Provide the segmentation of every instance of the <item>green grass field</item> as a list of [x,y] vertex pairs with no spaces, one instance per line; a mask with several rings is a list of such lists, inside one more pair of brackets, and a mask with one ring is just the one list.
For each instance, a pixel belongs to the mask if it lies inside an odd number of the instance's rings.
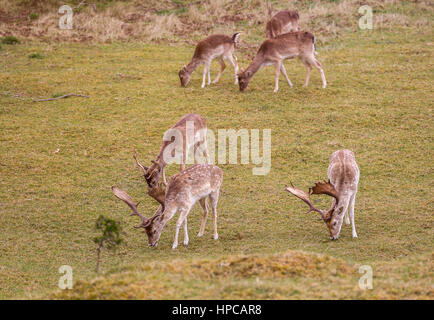
[[[233,70],[229,65],[219,83],[201,90],[201,69],[194,73],[188,88],[180,88],[177,72],[191,57],[193,47],[184,45],[129,43],[85,44],[28,42],[16,45],[1,45],[0,62],[0,298],[234,298],[433,298],[433,95],[432,91],[433,71],[432,29],[414,29],[352,32],[318,49],[328,82],[328,89],[322,89],[319,74],[313,70],[309,88],[302,88],[306,68],[296,59],[284,63],[295,88],[290,90],[281,76],[279,93],[273,94],[273,68],[264,68],[253,78],[246,92],[241,94],[233,82]],[[167,224],[157,248],[148,248],[146,235],[131,227],[139,219],[128,216],[130,210],[112,194],[110,187],[115,184],[127,191],[136,200],[142,200],[141,211],[151,217],[157,206],[145,193],[145,184],[132,158],[133,149],[137,149],[143,162],[149,163],[158,153],[163,133],[181,117],[191,111],[207,117],[208,129],[272,129],[272,168],[267,176],[252,176],[253,165],[222,165],[224,177],[219,206],[219,241],[212,240],[212,221],[208,219],[205,236],[196,239],[202,214],[198,204],[189,215],[190,246],[171,251],[176,217]],[[330,154],[343,147],[354,151],[361,173],[355,211],[358,239],[351,239],[351,227],[344,225],[339,241],[330,241],[326,227],[313,212],[305,216],[306,206],[283,190],[290,181],[305,189],[326,176]],[[117,252],[103,252],[100,277],[95,274],[94,222],[100,214],[121,221],[125,242]],[[75,289],[64,293],[57,286],[61,264],[73,267]],[[375,289],[363,291],[358,288],[359,265],[372,265]],[[89,99],[76,97],[46,102],[32,102],[32,98],[46,98],[69,93],[89,94]],[[250,62],[242,51],[237,56],[243,69]],[[330,199],[318,196],[318,206],[328,207]],[[176,164],[168,168],[169,176],[179,170]],[[211,75],[215,77],[219,65],[214,61]],[[29,58],[39,52],[41,59]]]

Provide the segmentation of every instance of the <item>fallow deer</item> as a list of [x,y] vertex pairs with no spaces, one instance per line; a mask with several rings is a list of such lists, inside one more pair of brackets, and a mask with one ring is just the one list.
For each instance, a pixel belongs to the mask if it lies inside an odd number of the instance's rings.
[[204,88],[205,86],[206,75],[208,75],[208,85],[211,85],[210,66],[213,59],[217,58],[220,64],[221,68],[219,73],[213,82],[213,83],[217,83],[226,67],[224,59],[228,60],[230,64],[234,67],[235,73],[235,84],[237,84],[238,65],[233,55],[237,43],[239,38],[239,31],[231,37],[226,35],[218,34],[212,35],[200,41],[197,45],[193,56],[189,64],[184,66],[179,72],[180,82],[181,80],[181,86],[185,87],[189,83],[191,75],[193,72],[199,65],[204,64],[203,74],[203,78],[201,87]]
[[159,208],[152,218],[147,218],[138,212],[137,205],[126,192],[114,186],[112,188],[115,196],[124,201],[133,211],[132,215],[136,215],[140,217],[142,221],[138,228],[144,228],[148,236],[149,246],[156,246],[166,223],[174,216],[178,210],[180,213],[176,225],[175,238],[171,249],[176,249],[178,245],[178,238],[180,226],[184,223],[184,245],[188,245],[189,241],[187,226],[187,217],[194,204],[199,201],[204,211],[202,222],[198,236],[203,236],[207,214],[206,198],[210,199],[211,206],[214,217],[214,239],[218,240],[217,223],[217,205],[219,197],[219,193],[223,177],[223,172],[219,167],[211,164],[196,164],[172,176],[169,181],[163,198],[161,184],[151,189],[150,195],[154,197],[160,204]]
[[[359,168],[356,162],[354,153],[350,150],[345,149],[334,152],[331,157],[328,169],[329,182],[319,182],[307,192],[301,190],[296,188],[292,185],[286,188],[287,191],[304,201],[310,208],[308,212],[315,211],[320,214],[330,232],[330,238],[335,241],[339,236],[344,216],[346,224],[350,224],[350,217],[352,226],[352,237],[355,238],[357,237],[354,220],[354,208],[360,173]],[[328,210],[317,209],[313,204],[310,198],[310,194],[325,194],[333,197],[331,208]],[[349,205],[349,216],[347,210]]]
[[[156,158],[150,167],[142,167],[145,171],[145,178],[151,188],[157,186],[162,173],[163,182],[166,186],[167,182],[165,175],[165,168],[167,164],[167,153],[170,152],[170,157],[175,156],[176,149],[168,149],[169,146],[173,147],[175,144],[178,149],[182,148],[180,166],[180,171],[184,170],[190,148],[194,148],[194,160],[197,161],[196,156],[198,157],[197,150],[202,151],[206,159],[206,162],[209,163],[209,155],[207,147],[206,136],[207,127],[205,118],[198,114],[188,114],[183,117],[172,127],[167,131],[164,138],[159,152]],[[177,139],[181,139],[182,136],[182,145],[178,145]],[[192,132],[188,132],[189,124],[191,125]],[[167,135],[171,136],[171,140],[168,140]]]
[[238,78],[240,91],[244,91],[247,87],[251,79],[256,72],[264,66],[271,65],[275,65],[275,85],[274,92],[278,92],[278,86],[280,71],[284,76],[289,86],[292,87],[292,84],[283,65],[283,60],[297,57],[305,64],[307,71],[304,87],[308,86],[312,65],[319,70],[324,88],[326,87],[327,83],[321,63],[314,57],[316,37],[310,32],[299,31],[284,34],[264,41],[260,47],[255,57],[250,65],[238,75]]
[[286,11],[281,11],[276,14],[267,22],[266,27],[266,38],[273,38],[279,35],[284,34],[290,32],[294,32],[299,31],[298,23],[299,17],[298,12],[289,10],[284,10]]

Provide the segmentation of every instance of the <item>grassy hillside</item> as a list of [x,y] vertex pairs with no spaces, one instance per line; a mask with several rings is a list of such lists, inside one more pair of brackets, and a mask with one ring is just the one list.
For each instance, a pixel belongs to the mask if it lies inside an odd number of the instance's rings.
[[[333,288],[332,298],[432,298],[433,187],[433,106],[432,81],[433,69],[432,30],[425,26],[410,25],[402,28],[346,31],[319,47],[319,59],[324,66],[329,86],[323,91],[318,73],[313,70],[310,88],[302,88],[306,70],[298,60],[286,61],[285,66],[295,88],[289,89],[282,78],[278,94],[273,93],[273,69],[265,68],[255,75],[246,93],[240,93],[233,83],[232,69],[228,67],[219,84],[200,89],[201,72],[194,73],[188,88],[180,88],[177,72],[191,57],[193,46],[183,43],[69,43],[28,41],[15,45],[1,45],[0,54],[0,298],[58,297],[67,298],[211,298],[210,284],[221,298],[330,298],[316,289]],[[155,157],[165,130],[188,112],[197,112],[206,117],[209,129],[272,129],[272,169],[267,176],[252,176],[253,165],[223,165],[224,179],[219,206],[219,241],[212,240],[212,225],[209,219],[204,238],[196,238],[201,218],[199,205],[189,215],[190,246],[171,251],[175,219],[168,223],[157,248],[148,248],[145,235],[129,226],[137,223],[137,217],[128,217],[129,209],[112,195],[110,187],[114,184],[128,191],[135,200],[142,200],[141,210],[150,217],[157,207],[144,193],[145,186],[131,156],[135,147],[145,162]],[[303,189],[325,178],[330,154],[341,147],[355,151],[361,174],[355,212],[358,239],[351,239],[351,229],[344,225],[339,241],[329,241],[326,226],[315,214],[304,215],[306,206],[283,190],[290,180]],[[95,279],[94,221],[101,214],[119,220],[123,226],[125,243],[116,253],[103,253],[102,275]],[[72,265],[76,287],[73,291],[60,293],[57,287],[60,265]],[[358,289],[358,265],[370,264],[374,271],[374,291],[363,292]],[[47,98],[69,93],[89,94],[89,99],[76,97],[46,102],[32,102],[32,98]],[[421,19],[430,17],[433,13],[414,4],[412,13]],[[241,50],[236,54],[242,67],[249,64],[249,52]],[[318,197],[318,206],[327,207],[330,199]],[[173,281],[174,287],[170,289],[161,280]],[[254,51],[258,44],[252,37],[249,43]],[[218,65],[214,62],[211,75],[216,76]],[[173,164],[168,170],[170,175],[179,168]]]
[[359,277],[358,268],[338,259],[325,255],[320,255],[296,251],[290,251],[273,255],[251,255],[231,256],[215,259],[176,259],[167,263],[153,263],[123,268],[118,272],[96,278],[91,281],[81,281],[76,284],[74,290],[68,290],[49,295],[49,298],[60,299],[404,299],[432,299],[433,288],[429,284],[432,280],[433,256],[418,256],[412,259],[401,259],[392,263],[375,264],[374,286],[372,290],[361,290],[358,286]]

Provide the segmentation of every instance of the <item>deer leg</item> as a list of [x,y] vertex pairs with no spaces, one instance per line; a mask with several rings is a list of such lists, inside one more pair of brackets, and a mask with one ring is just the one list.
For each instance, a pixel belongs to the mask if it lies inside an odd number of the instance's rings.
[[306,77],[304,85],[304,87],[307,87],[309,83],[310,76],[312,67],[311,66],[310,64],[306,63],[305,62],[306,70]]
[[[350,224],[350,220],[349,213],[350,210],[347,210],[345,213],[345,224],[349,225]],[[351,199],[350,200],[351,202]]]
[[320,62],[314,58],[313,57],[314,61],[314,66],[319,70],[322,81],[322,88],[326,88],[327,84],[324,72],[322,66]]
[[288,84],[292,89],[293,85],[288,76],[286,72],[286,70],[283,64],[283,62],[281,66],[281,71],[284,76],[285,77]]
[[184,143],[183,148],[182,155],[180,166],[180,171],[181,171],[185,170],[185,166],[187,158],[188,152],[187,148],[186,143]]
[[321,63],[314,57],[313,52],[312,54],[304,58],[303,61],[305,64],[308,70],[307,69],[307,74],[305,84],[304,86],[307,87],[308,85],[310,74],[310,70],[311,72],[312,65],[316,68],[317,68],[320,74],[322,81],[322,88],[326,88],[327,84],[324,72]]
[[207,71],[208,79],[208,83],[206,84],[210,85],[211,83],[210,69],[211,61],[208,65]]
[[206,163],[209,164],[210,162],[209,154],[207,146],[206,136],[202,144],[204,157],[206,158]]
[[224,62],[223,57],[220,57],[218,60],[220,64],[221,68],[220,71],[215,79],[212,83],[217,83],[220,79],[220,78],[226,67],[225,63]]
[[163,167],[162,170],[163,183],[166,187],[167,186],[167,182],[165,174],[165,167]]
[[175,238],[172,246],[172,250],[176,249],[178,245],[178,241],[179,231],[182,224],[187,216],[189,212],[190,208],[183,208],[179,210],[180,212],[180,214],[176,224]]
[[354,209],[356,193],[355,195],[354,193],[350,200],[350,215],[352,227],[352,236],[353,238],[357,238],[357,233],[355,228],[354,215]]
[[194,164],[199,163],[200,158],[200,154],[199,154],[198,150],[200,150],[200,141],[194,144],[193,149]]
[[218,238],[217,225],[217,205],[219,196],[218,192],[213,192],[215,193],[211,193],[209,197],[211,201],[211,205],[214,218],[214,232],[213,236],[214,240],[217,240]]
[[203,78],[203,79],[201,87],[204,88],[205,86],[206,76],[208,72],[208,76],[209,74],[209,64],[210,63],[206,62],[204,63]]
[[199,202],[201,206],[203,209],[204,213],[201,224],[200,229],[200,230],[197,236],[199,237],[203,236],[205,228],[206,221],[208,213],[208,208],[206,202],[206,198],[202,198],[204,199],[199,200]]
[[283,62],[279,61],[275,63],[275,86],[274,91],[275,93],[278,92],[279,84],[278,86],[280,72],[282,63]]
[[184,224],[184,243],[183,241],[184,246],[187,246],[189,242],[188,230],[187,221],[187,217],[185,217]]
[[235,76],[235,80],[234,84],[238,84],[238,70],[239,70],[237,62],[235,61],[232,55],[229,55],[226,57],[228,61],[229,61],[234,68]]

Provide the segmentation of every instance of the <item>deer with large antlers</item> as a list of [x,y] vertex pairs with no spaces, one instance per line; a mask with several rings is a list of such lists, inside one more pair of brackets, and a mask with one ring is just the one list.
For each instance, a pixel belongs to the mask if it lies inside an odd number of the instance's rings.
[[201,87],[204,88],[205,86],[206,75],[208,75],[208,85],[211,85],[210,69],[211,63],[216,57],[220,64],[221,68],[219,73],[213,82],[213,83],[217,83],[226,67],[224,60],[227,60],[234,67],[235,73],[235,84],[237,84],[237,80],[238,66],[236,61],[234,58],[233,53],[238,42],[240,32],[236,32],[232,37],[226,35],[218,34],[212,35],[200,41],[197,45],[192,58],[188,65],[184,65],[182,69],[179,72],[179,77],[181,82],[181,86],[184,87],[189,83],[191,75],[193,72],[199,65],[204,64],[203,74],[203,78]]
[[[306,203],[309,207],[309,212],[313,211],[318,212],[329,230],[331,239],[334,240],[338,238],[340,233],[344,217],[346,224],[350,224],[351,218],[352,230],[352,235],[355,239],[357,235],[354,220],[354,208],[360,173],[359,168],[356,162],[354,153],[350,150],[345,149],[334,152],[331,157],[328,169],[329,182],[318,182],[307,192],[296,188],[292,185],[286,187],[286,190]],[[310,198],[311,194],[325,194],[333,197],[331,208],[328,210],[317,209],[313,204]],[[347,210],[349,206],[349,216]]]
[[138,215],[141,219],[141,224],[136,227],[140,228],[144,228],[148,236],[148,241],[150,246],[156,246],[166,223],[174,216],[178,210],[180,213],[176,225],[175,238],[171,249],[176,249],[178,245],[178,238],[180,227],[184,222],[184,245],[188,245],[189,241],[187,222],[187,217],[194,204],[199,201],[204,211],[204,214],[198,236],[203,236],[208,210],[206,203],[206,198],[210,199],[211,206],[214,218],[214,239],[218,240],[217,223],[217,206],[221,184],[223,177],[223,171],[218,167],[211,164],[196,164],[172,176],[170,179],[165,193],[162,184],[148,189],[148,194],[159,202],[160,206],[156,212],[151,218],[147,218],[138,212],[137,207],[138,206],[126,192],[114,186],[112,188],[115,196],[124,201],[133,211],[132,215]]
[[298,12],[289,10],[284,10],[277,13],[267,22],[266,27],[266,38],[272,38],[284,33],[299,31],[298,23],[299,17]]
[[156,187],[162,175],[163,184],[167,184],[165,173],[165,168],[168,162],[168,157],[173,161],[176,157],[180,158],[180,171],[184,170],[188,155],[191,148],[194,148],[194,158],[195,162],[198,162],[199,153],[202,151],[206,159],[206,163],[209,163],[209,156],[206,139],[207,127],[205,118],[198,114],[188,114],[183,117],[165,133],[160,151],[150,167],[141,166],[144,171],[146,180],[151,188]]
[[283,74],[289,86],[293,86],[287,74],[283,64],[283,60],[297,57],[306,65],[307,73],[304,85],[306,88],[309,82],[312,65],[319,70],[324,88],[326,88],[327,83],[321,63],[314,57],[316,37],[310,32],[297,31],[280,35],[274,38],[268,39],[263,42],[251,64],[243,71],[238,76],[239,87],[240,91],[244,91],[248,86],[250,81],[254,74],[264,66],[271,65],[275,65],[275,83],[274,92],[278,92],[279,74]]

